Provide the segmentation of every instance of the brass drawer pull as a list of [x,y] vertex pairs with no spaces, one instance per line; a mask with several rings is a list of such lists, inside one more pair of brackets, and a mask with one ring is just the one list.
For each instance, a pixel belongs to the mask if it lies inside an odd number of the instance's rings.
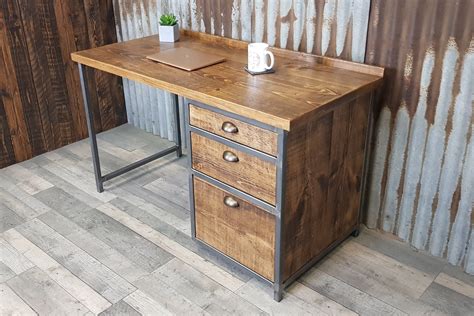
[[232,123],[227,121],[223,123],[221,128],[224,132],[228,133],[232,133],[234,134],[238,132],[238,128]]
[[225,196],[224,200],[224,204],[229,207],[234,208],[235,208],[239,207],[239,203],[233,198],[229,196]]
[[224,151],[223,155],[223,159],[229,162],[238,162],[239,160],[238,156],[233,153],[234,152],[228,151]]

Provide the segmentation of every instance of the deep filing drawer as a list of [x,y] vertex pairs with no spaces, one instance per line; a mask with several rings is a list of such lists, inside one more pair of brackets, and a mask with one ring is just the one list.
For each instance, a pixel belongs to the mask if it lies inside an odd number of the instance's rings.
[[196,231],[196,238],[215,248],[251,269],[269,280],[273,281],[274,267],[275,216],[210,184],[194,176],[194,188]]
[[244,122],[236,119],[231,118],[221,114],[190,104],[189,106],[190,116],[190,124],[197,127],[247,146],[274,156],[277,156],[277,134],[273,132]]
[[195,133],[191,133],[192,163],[192,168],[249,194],[275,206],[276,178],[276,165],[273,163],[235,149]]

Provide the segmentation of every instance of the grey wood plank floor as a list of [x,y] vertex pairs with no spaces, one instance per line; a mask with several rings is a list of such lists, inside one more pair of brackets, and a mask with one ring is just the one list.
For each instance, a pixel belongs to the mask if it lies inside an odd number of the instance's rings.
[[[350,238],[291,286],[280,303],[273,301],[270,288],[252,278],[240,268],[232,267],[196,245],[190,237],[186,157],[179,159],[172,155],[106,183],[106,193],[96,193],[88,142],[84,140],[0,170],[0,315],[64,315],[68,314],[89,315],[267,315],[474,315],[474,278],[442,260],[413,250],[407,245],[381,233],[365,229],[358,238]],[[107,172],[151,154],[172,144],[128,125],[124,125],[99,135],[99,145],[103,170]]]

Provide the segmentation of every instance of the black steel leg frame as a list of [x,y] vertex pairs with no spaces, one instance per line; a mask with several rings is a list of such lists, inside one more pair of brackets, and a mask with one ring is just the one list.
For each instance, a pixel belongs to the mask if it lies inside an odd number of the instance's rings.
[[104,188],[103,186],[104,182],[112,179],[155,160],[171,153],[176,152],[178,158],[182,156],[182,145],[180,131],[179,104],[177,95],[175,95],[175,123],[176,121],[175,145],[169,148],[164,150],[114,171],[102,176],[96,135],[93,118],[93,114],[90,108],[89,100],[89,92],[85,76],[85,66],[81,64],[78,64],[80,77],[80,81],[82,90],[89,136],[94,170],[97,190],[99,192],[103,192]]
[[[251,276],[262,282],[273,286],[273,292],[274,300],[281,301],[284,289],[291,283],[283,280],[283,222],[283,217],[284,213],[283,209],[285,193],[285,179],[286,149],[287,132],[247,118],[226,111],[220,110],[199,102],[185,99],[185,107],[184,111],[185,119],[185,133],[187,138],[188,150],[192,152],[191,132],[196,133],[215,140],[226,145],[251,154],[264,159],[269,159],[275,162],[277,169],[277,200],[276,206],[271,205],[258,199],[231,187],[200,172],[193,169],[191,155],[188,158],[190,199],[191,207],[191,236],[203,248],[233,265],[244,267]],[[195,221],[195,215],[193,181],[194,177],[200,178],[253,204],[274,215],[276,220],[275,239],[274,280],[273,282],[260,275],[241,264],[230,257],[202,241],[196,238]],[[278,134],[278,157],[274,158],[245,146],[236,144],[221,137],[208,133],[190,125],[189,110],[188,103],[205,108],[224,115],[274,132]]]

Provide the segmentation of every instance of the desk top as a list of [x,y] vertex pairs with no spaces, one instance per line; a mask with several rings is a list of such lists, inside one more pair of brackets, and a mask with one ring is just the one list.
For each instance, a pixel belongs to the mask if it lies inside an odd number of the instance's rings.
[[[275,74],[252,76],[242,69],[247,62],[247,47],[248,43],[207,34],[188,31],[182,31],[180,41],[175,43],[160,43],[157,35],[120,43],[116,43],[71,54],[72,60],[87,66],[143,83],[253,119],[275,127],[287,130],[330,111],[338,105],[349,101],[376,88],[382,82],[383,68],[281,49],[272,48],[275,58]],[[226,62],[189,72],[147,60],[145,56],[173,47],[186,47],[226,57]]]

